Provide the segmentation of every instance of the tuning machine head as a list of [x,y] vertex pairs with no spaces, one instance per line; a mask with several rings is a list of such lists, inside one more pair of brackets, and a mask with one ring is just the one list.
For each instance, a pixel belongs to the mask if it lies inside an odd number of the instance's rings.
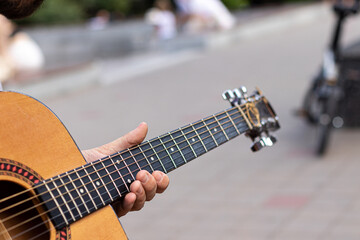
[[222,95],[223,99],[227,101],[232,105],[230,106],[235,106],[236,101],[236,97],[233,91],[231,90],[226,90]]
[[272,117],[262,118],[259,125],[248,131],[246,134],[247,137],[251,138],[251,139],[253,143],[251,147],[251,150],[255,152],[260,150],[265,147],[270,147],[274,145],[277,141],[277,140],[274,136],[270,134],[270,132],[275,131],[280,128],[278,121],[278,118],[279,117],[276,116]]
[[231,90],[226,90],[222,95],[224,100],[230,102],[231,106],[236,107],[239,112],[239,114],[248,128],[245,132],[247,137],[251,138],[253,143],[251,147],[252,151],[257,151],[265,147],[271,146],[276,142],[276,138],[269,133],[279,129],[280,127],[277,116],[267,99],[263,96],[262,92],[258,89],[252,94],[248,95],[247,89],[243,86],[242,87]]
[[260,150],[264,147],[270,147],[274,144],[276,143],[277,139],[273,136],[266,134],[265,136],[261,136],[254,139],[251,148],[252,151],[255,152]]
[[226,90],[223,94],[223,99],[229,101],[231,105],[231,106],[235,106],[236,104],[240,105],[244,103],[248,98],[247,91],[246,87],[242,86],[240,88],[236,88],[232,90]]

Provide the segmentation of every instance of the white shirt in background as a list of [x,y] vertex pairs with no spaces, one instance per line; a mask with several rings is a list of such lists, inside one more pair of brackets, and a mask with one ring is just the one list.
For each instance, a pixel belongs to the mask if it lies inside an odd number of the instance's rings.
[[235,24],[235,19],[229,11],[220,0],[176,0],[176,3],[182,13],[186,14],[203,16],[202,17],[214,20],[220,29],[231,29]]
[[145,21],[149,24],[154,26],[156,30],[156,32],[158,39],[165,40],[170,39],[176,36],[177,32],[176,27],[176,19],[174,14],[170,11],[166,10],[162,10],[155,8],[153,8],[148,11],[145,16]]

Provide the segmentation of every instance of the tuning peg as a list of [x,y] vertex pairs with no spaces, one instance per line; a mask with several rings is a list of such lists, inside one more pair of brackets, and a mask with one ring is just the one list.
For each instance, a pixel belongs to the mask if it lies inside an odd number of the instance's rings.
[[273,145],[277,141],[275,137],[273,136],[267,136],[265,137],[261,137],[259,140],[255,141],[251,147],[251,149],[253,152],[261,150],[264,147],[269,147]]
[[241,93],[241,97],[243,98],[247,98],[248,97],[247,92],[247,88],[244,86],[240,86],[239,90]]
[[233,107],[235,105],[236,97],[234,94],[234,92],[230,90],[225,91],[222,95],[223,99],[230,102]]
[[241,99],[242,98],[242,94],[240,90],[238,88],[234,88],[236,89],[233,89],[233,92],[237,99]]
[[233,92],[236,98],[236,102],[239,104],[241,104],[242,96],[242,94],[239,89],[235,88],[234,90],[233,88]]

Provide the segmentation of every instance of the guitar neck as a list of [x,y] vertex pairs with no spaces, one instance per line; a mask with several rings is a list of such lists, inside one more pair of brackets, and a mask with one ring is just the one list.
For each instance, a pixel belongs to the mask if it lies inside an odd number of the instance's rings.
[[140,170],[146,170],[151,173],[158,170],[163,172],[168,173],[228,141],[252,128],[250,121],[240,106],[237,106],[208,117],[145,142],[137,146],[98,160],[39,183],[36,190],[47,209],[51,219],[57,229],[59,229],[76,221],[100,208],[112,203],[125,196],[130,190],[130,184],[135,181],[136,175]]

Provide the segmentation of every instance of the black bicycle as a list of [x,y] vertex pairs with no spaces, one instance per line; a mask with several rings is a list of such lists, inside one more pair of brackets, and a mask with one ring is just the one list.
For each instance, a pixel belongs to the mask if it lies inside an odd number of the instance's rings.
[[[346,52],[354,52],[350,50],[341,49],[340,44],[343,26],[345,21],[349,16],[354,15],[359,11],[359,0],[356,0],[349,5],[349,2],[344,0],[334,4],[333,9],[337,19],[331,40],[330,45],[324,54],[322,65],[319,73],[313,80],[311,85],[305,96],[303,107],[301,113],[307,118],[308,122],[316,126],[318,131],[318,139],[316,149],[316,154],[320,156],[324,154],[328,145],[330,132],[332,128],[340,128],[345,125],[357,125],[360,119],[360,115],[354,118],[354,113],[360,114],[360,54],[353,54],[345,55]],[[357,103],[353,107],[353,103]]]

